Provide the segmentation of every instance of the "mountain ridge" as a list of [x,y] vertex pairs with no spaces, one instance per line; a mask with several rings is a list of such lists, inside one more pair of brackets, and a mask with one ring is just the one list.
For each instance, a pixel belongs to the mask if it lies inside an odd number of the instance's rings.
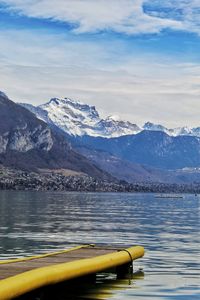
[[184,135],[200,137],[200,127],[179,127],[170,129],[162,125],[149,122],[147,122],[141,127],[136,124],[129,121],[120,120],[114,116],[109,116],[105,118],[102,118],[94,106],[68,98],[52,98],[47,103],[37,106],[25,103],[19,103],[23,106],[34,113],[38,118],[50,124],[54,124],[68,134],[72,136],[80,136],[89,135],[89,136],[110,138],[136,134],[144,130],[155,131],[160,131],[164,132],[170,136],[174,136]]
[[48,124],[36,118],[36,117],[32,112],[10,100],[5,94],[1,93],[0,96],[0,164],[8,167],[30,171],[39,171],[39,169],[67,169],[81,172],[93,177],[108,180],[115,180],[114,178],[97,167],[83,156],[72,149],[70,142],[66,141],[66,136],[62,133],[53,131],[48,125]]
[[[95,107],[83,103],[79,101],[74,101],[68,98],[61,99],[53,98],[47,103],[36,107],[29,104],[21,104],[24,108],[29,110],[38,118],[43,121],[59,136],[63,136],[63,140],[68,140],[72,146],[76,153],[80,153],[89,163],[96,166],[107,174],[108,173],[120,180],[124,180],[130,182],[141,182],[145,181],[170,182],[190,182],[193,180],[199,180],[200,174],[194,169],[200,167],[200,138],[192,135],[187,135],[188,131],[184,129],[177,131],[179,135],[175,136],[171,133],[169,134],[164,126],[155,124],[148,122],[143,126],[142,131],[138,126],[127,121],[122,121],[115,117],[110,116],[104,119],[101,118]],[[103,137],[97,135],[103,132]],[[135,134],[127,134],[130,132]]]
[[[101,119],[94,106],[85,105],[81,102],[74,101],[68,98],[60,100],[58,98],[54,98],[47,103],[36,108],[31,106],[31,110],[38,116],[46,120],[47,123],[64,132],[71,141],[74,148],[92,162],[102,169],[116,176],[119,180],[136,181],[154,181],[168,181],[173,180],[181,182],[199,179],[199,172],[195,171],[193,173],[181,169],[188,168],[195,168],[200,166],[200,139],[198,136],[198,128],[194,131],[197,137],[190,133],[188,128],[184,127],[172,130],[165,127],[148,122],[144,124],[143,128],[139,128],[136,124],[122,121],[115,117],[109,117],[105,119]],[[70,106],[78,107],[78,111],[74,113],[73,120],[79,119],[74,125],[88,130],[73,134],[73,128],[67,127],[66,116],[70,111]],[[60,126],[57,117],[59,109],[66,111],[62,120],[65,126]],[[50,103],[54,105],[51,108],[51,115],[54,114],[55,122],[50,118],[48,113]],[[93,136],[91,133],[96,125],[102,130],[97,130]],[[81,118],[78,114],[86,110],[86,114]],[[92,118],[87,119],[87,124],[84,123],[86,116],[92,115]],[[48,109],[44,110],[46,106]],[[67,109],[65,110],[65,104]]]

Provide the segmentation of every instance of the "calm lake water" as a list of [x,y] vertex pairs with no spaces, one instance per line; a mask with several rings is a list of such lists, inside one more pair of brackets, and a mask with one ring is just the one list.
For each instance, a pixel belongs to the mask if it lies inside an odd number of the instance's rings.
[[[186,195],[181,199],[158,199],[152,194],[125,194],[103,193],[59,193],[37,192],[22,192],[0,191],[0,255],[1,259],[12,257],[17,257],[71,247],[78,244],[88,243],[121,245],[125,246],[139,244],[145,247],[145,257],[134,262],[134,270],[143,269],[143,274],[134,278],[130,281],[126,280],[118,280],[112,274],[107,277],[103,276],[98,276],[96,285],[88,288],[82,295],[77,296],[77,299],[111,299],[115,300],[130,299],[162,299],[185,300],[200,299],[200,220],[200,196]],[[62,299],[68,299],[66,294]],[[56,300],[60,300],[59,295]]]

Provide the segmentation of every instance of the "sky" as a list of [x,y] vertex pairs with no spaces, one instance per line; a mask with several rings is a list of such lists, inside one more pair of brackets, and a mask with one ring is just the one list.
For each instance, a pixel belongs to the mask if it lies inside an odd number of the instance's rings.
[[0,90],[4,92],[14,101],[31,103],[37,105],[47,102],[52,97],[67,97],[87,103],[95,106],[102,116],[117,115],[124,120],[128,120],[140,125],[148,121],[162,124],[168,127],[188,126],[195,127],[200,125],[200,0],[57,0],[0,0]]

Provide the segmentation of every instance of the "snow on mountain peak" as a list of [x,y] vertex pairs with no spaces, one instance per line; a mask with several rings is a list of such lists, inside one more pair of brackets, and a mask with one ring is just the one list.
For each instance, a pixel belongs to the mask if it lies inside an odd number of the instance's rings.
[[53,124],[61,129],[71,135],[77,135],[82,136],[82,135],[91,133],[92,128],[95,127],[96,123],[100,121],[99,115],[94,106],[91,106],[78,101],[75,101],[69,98],[62,98],[64,99],[57,98],[53,98],[45,104],[40,105],[38,108],[43,110],[47,112],[48,116],[49,123]]
[[52,98],[50,101],[45,104],[40,105],[39,107],[44,109],[49,110],[49,107],[53,108],[55,111],[60,109],[61,110],[69,111],[70,114],[76,113],[80,116],[81,113],[83,119],[87,117],[95,118],[99,118],[99,115],[97,111],[96,110],[95,106],[91,106],[87,104],[81,103],[83,102],[73,100],[69,98]]
[[33,112],[37,117],[50,124],[56,126],[61,129],[68,134],[74,136],[81,136],[85,135],[105,137],[108,138],[117,137],[121,136],[126,135],[136,134],[144,130],[157,131],[161,131],[171,136],[187,135],[196,136],[200,137],[200,127],[194,128],[182,127],[173,129],[169,129],[159,124],[155,124],[150,122],[145,123],[143,127],[140,127],[135,124],[128,121],[122,121],[119,117],[115,115],[111,115],[104,119],[100,117],[95,107],[81,102],[73,100],[69,98],[53,98],[48,102],[36,107],[32,106],[34,105],[20,103],[26,108]]
[[144,124],[143,129],[145,130],[156,131],[160,131],[164,132],[170,136],[184,136],[182,135],[191,136],[195,136],[200,137],[200,127],[195,128],[191,128],[186,126],[185,127],[181,127],[173,128],[169,129],[159,124],[155,124],[150,122],[148,122]]
[[50,99],[50,101],[45,104],[50,104],[51,102],[57,104],[57,105],[62,104],[66,104],[74,106],[80,106],[85,104],[81,102],[76,100],[71,99],[71,98],[66,97],[64,98],[54,98]]
[[106,120],[115,121],[120,121],[121,120],[119,116],[117,115],[109,115],[106,119]]
[[102,119],[94,106],[82,103],[82,102],[73,100],[69,98],[52,98],[50,101],[37,107],[31,105],[25,104],[20,104],[33,112],[37,117],[50,124],[54,125],[58,127],[70,135],[77,136],[89,135],[92,136],[100,136],[109,138],[114,137],[118,137],[124,135],[133,134],[137,133],[142,130],[136,125],[129,122],[123,121],[122,122],[118,116],[110,116],[105,119]]
[[168,129],[165,127],[159,124],[155,124],[150,122],[146,122],[143,127],[144,130],[159,131],[163,131],[167,133]]
[[180,128],[171,129],[171,130],[174,134],[175,135],[191,135],[193,130],[192,128],[186,127],[178,127]]

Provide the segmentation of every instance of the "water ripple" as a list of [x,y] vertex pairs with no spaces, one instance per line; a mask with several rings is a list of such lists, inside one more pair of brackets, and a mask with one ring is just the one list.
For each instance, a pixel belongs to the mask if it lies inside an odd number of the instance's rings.
[[[103,284],[98,282],[94,289],[90,290],[90,295],[79,296],[83,299],[134,299],[166,299],[185,300],[200,299],[199,277],[200,273],[199,240],[199,219],[200,215],[199,198],[192,195],[184,195],[184,199],[156,199],[153,194],[66,193],[22,192],[0,192],[0,252],[1,258],[17,257],[70,247],[78,244],[89,243],[123,245],[124,246],[139,244],[145,246],[146,252],[144,259],[134,262],[134,269],[143,268],[145,275],[141,278],[133,279],[131,285],[120,282],[112,278],[103,280]],[[97,292],[100,285],[100,292]]]

